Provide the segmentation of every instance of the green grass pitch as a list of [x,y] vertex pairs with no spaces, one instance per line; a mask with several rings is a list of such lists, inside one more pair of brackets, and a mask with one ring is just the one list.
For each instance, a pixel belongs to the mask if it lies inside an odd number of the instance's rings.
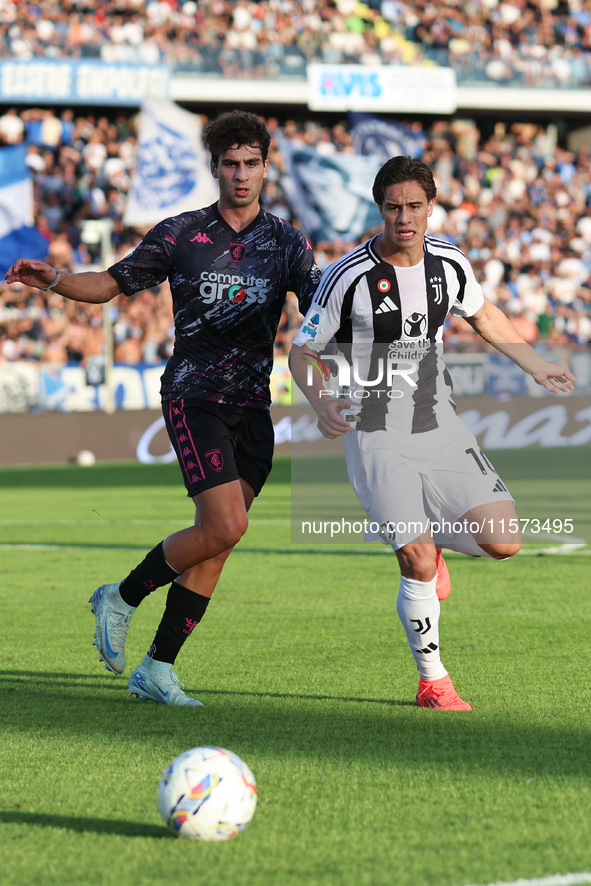
[[[292,886],[464,886],[591,870],[591,698],[588,657],[591,620],[589,548],[553,555],[521,554],[506,563],[449,556],[453,595],[442,605],[442,657],[461,695],[474,705],[473,713],[431,711],[414,706],[418,678],[394,607],[398,582],[395,556],[372,545],[362,554],[351,549],[299,547],[290,544],[289,464],[279,458],[269,483],[253,507],[249,531],[229,561],[206,617],[184,648],[175,667],[186,689],[206,703],[205,709],[169,709],[128,698],[126,678],[106,673],[92,644],[94,622],[87,599],[98,583],[121,579],[154,543],[193,519],[175,466],[108,465],[0,470],[0,882],[8,886]],[[208,743],[230,748],[249,762],[259,785],[259,807],[246,831],[230,843],[200,844],[174,839],[160,820],[156,799],[159,777],[170,760],[183,750]],[[568,483],[579,520],[589,520],[588,490],[576,479],[588,475],[588,450],[555,452],[558,489]],[[162,611],[164,589],[145,600],[133,619],[128,640],[128,661],[132,667],[144,656]],[[493,459],[522,502],[535,508],[539,489],[526,470],[532,458],[501,453]]]

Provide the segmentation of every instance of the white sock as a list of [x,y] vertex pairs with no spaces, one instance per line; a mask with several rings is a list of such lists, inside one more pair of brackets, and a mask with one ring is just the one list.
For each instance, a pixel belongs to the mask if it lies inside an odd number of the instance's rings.
[[397,612],[406,633],[410,648],[422,678],[432,680],[444,677],[447,673],[440,659],[439,640],[439,629],[440,603],[436,594],[436,576],[430,582],[422,582],[401,576],[397,604]]

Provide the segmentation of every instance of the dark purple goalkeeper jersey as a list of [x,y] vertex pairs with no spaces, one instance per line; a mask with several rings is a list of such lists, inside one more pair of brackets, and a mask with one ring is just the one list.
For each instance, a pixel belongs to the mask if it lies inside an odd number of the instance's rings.
[[205,399],[224,404],[267,408],[270,404],[269,379],[273,362],[274,342],[287,291],[297,294],[301,313],[306,314],[322,273],[314,261],[312,248],[300,231],[262,209],[250,225],[238,233],[227,224],[215,205],[166,219],[150,230],[131,254],[108,269],[127,296],[156,285],[168,278],[171,287],[175,325],[175,346],[162,377],[161,393],[163,400],[190,398]]

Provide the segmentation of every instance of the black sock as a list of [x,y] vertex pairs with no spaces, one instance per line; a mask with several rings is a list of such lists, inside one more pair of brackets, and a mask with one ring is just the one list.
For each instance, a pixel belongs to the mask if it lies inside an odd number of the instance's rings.
[[148,654],[154,659],[173,664],[182,646],[192,631],[201,620],[209,603],[209,598],[189,590],[174,581],[168,591],[166,606],[163,616]]
[[119,591],[123,600],[130,606],[137,607],[145,597],[157,588],[167,584],[175,579],[180,573],[173,569],[165,560],[162,542],[147,554],[143,561],[137,566],[121,584]]

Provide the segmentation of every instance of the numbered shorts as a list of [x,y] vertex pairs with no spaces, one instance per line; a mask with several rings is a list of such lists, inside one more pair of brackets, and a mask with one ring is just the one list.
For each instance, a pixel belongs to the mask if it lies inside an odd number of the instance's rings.
[[241,478],[252,487],[257,496],[261,490],[271,469],[274,446],[274,432],[269,410],[261,408],[227,406],[204,400],[189,399],[165,401],[162,405],[167,432],[177,456],[188,495],[192,497],[206,490]]
[[347,467],[351,485],[371,522],[364,536],[366,541],[383,541],[397,550],[432,529],[439,546],[453,535],[452,527],[472,508],[486,504],[514,500],[493,466],[480,449],[474,436],[460,423],[453,435],[445,435],[435,431],[413,436],[404,440],[397,439],[388,431],[350,431],[344,438]]

